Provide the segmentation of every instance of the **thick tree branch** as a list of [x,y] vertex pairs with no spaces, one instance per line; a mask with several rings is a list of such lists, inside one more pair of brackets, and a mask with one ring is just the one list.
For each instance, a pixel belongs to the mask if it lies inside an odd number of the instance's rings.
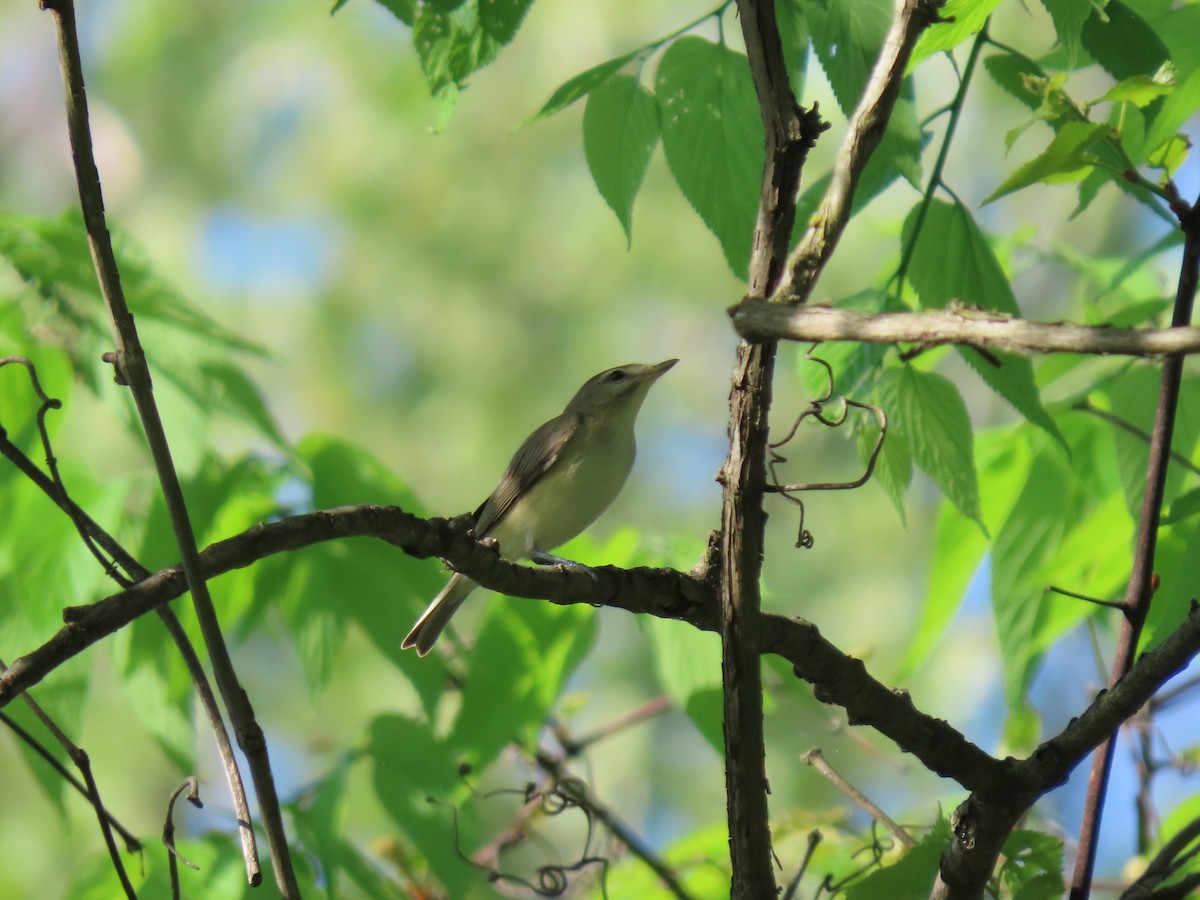
[[[761,650],[789,660],[798,676],[811,683],[819,700],[844,707],[852,724],[872,726],[933,771],[991,799],[1015,790],[1014,796],[1034,798],[1060,784],[1078,762],[1200,650],[1200,611],[1196,610],[1154,650],[1142,656],[1125,679],[1096,698],[1088,710],[1026,760],[994,759],[946,723],[918,710],[907,693],[890,689],[870,676],[862,661],[844,654],[807,621],[762,613],[759,634]],[[469,518],[425,520],[396,507],[362,505],[319,511],[259,525],[205,549],[200,558],[207,579],[278,554],[333,540],[364,536],[384,540],[419,558],[440,556],[484,586],[513,595],[546,600],[564,605],[586,603],[679,620],[702,630],[720,632],[715,565],[707,558],[690,574],[671,569],[599,567],[592,573],[559,567],[539,568],[511,563],[468,535]],[[75,655],[158,606],[184,594],[187,584],[180,565],[165,568],[126,590],[91,605],[66,610],[67,625],[42,646],[18,659],[0,677],[0,707],[5,705]]]
[[913,343],[928,346],[955,344],[1026,354],[1057,352],[1141,356],[1200,353],[1200,327],[1183,326],[1160,329],[1134,329],[1025,321],[983,311],[959,308],[913,312],[870,313],[813,305],[767,303],[748,299],[729,311],[735,328],[748,341],[792,340],[802,342],[845,341],[892,344]]
[[[731,893],[732,900],[755,900],[776,895],[769,818],[759,637],[761,598],[759,589],[766,518],[763,502],[775,345],[740,343],[730,393],[729,451],[719,479],[723,485],[719,593],[721,620],[726,797],[732,872]],[[801,111],[791,90],[773,0],[737,0],[738,12],[764,130],[764,164],[749,270],[748,297],[765,298],[774,291],[782,274],[795,216],[796,200],[803,163],[823,127],[816,112]]]
[[1088,753],[1105,743],[1122,723],[1135,714],[1171,676],[1184,669],[1200,650],[1200,608],[1194,604],[1186,620],[1155,649],[1141,656],[1124,677],[1109,690],[1100,693],[1088,708],[1055,737],[1043,743],[1028,759],[1011,763],[1010,777],[1000,784],[993,783],[974,791],[955,813],[953,820],[956,838],[942,857],[939,883],[934,898],[974,898],[983,896],[984,888],[990,878],[1003,843],[1014,826],[1040,796],[1059,786]]

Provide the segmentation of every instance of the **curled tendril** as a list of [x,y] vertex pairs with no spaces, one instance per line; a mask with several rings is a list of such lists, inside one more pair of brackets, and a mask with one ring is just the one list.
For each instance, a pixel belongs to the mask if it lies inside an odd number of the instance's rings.
[[[806,491],[855,489],[866,483],[872,475],[887,434],[888,422],[886,415],[880,407],[846,398],[842,399],[840,413],[832,416],[825,408],[833,396],[835,378],[832,366],[825,360],[812,354],[817,345],[812,345],[806,358],[824,368],[827,376],[827,389],[823,395],[810,401],[809,406],[798,416],[785,436],[781,440],[768,444],[770,482],[766,487],[767,491],[781,494],[785,499],[799,507],[800,519],[796,544],[796,548],[809,549],[815,544],[812,533],[804,527],[805,509],[802,500],[794,495]],[[781,484],[775,467],[788,460],[777,450],[793,440],[803,422],[810,417],[828,428],[838,428],[846,422],[851,408],[873,412],[879,425],[880,430],[863,475],[853,481],[792,484]]]
[[[609,859],[592,853],[594,815],[586,802],[587,786],[582,780],[573,776],[563,776],[542,787],[531,781],[521,788],[501,788],[477,794],[473,785],[468,784],[476,800],[486,800],[503,796],[519,796],[526,808],[526,821],[530,818],[530,810],[550,818],[574,809],[580,811],[586,819],[587,827],[582,849],[578,858],[571,863],[549,863],[537,867],[532,880],[479,861],[467,855],[461,847],[457,807],[450,804],[456,853],[467,864],[484,873],[491,884],[505,884],[528,891],[539,897],[562,897],[571,886],[572,876],[592,866],[599,866],[601,893],[607,899],[606,878]],[[524,820],[513,831],[512,836],[500,839],[500,849],[529,835]],[[459,776],[467,783],[470,767],[462,767]],[[430,796],[429,801],[437,805],[440,801]]]

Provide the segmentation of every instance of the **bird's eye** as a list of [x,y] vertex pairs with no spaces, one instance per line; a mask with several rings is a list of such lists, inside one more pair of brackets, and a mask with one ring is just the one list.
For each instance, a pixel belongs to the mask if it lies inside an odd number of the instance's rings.
[[624,370],[618,369],[610,373],[608,377],[608,381],[614,383],[622,381],[626,378],[626,374]]

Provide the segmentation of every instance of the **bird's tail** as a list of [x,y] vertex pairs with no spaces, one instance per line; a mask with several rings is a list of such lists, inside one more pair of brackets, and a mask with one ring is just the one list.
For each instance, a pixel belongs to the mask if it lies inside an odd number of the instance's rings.
[[469,594],[477,588],[477,583],[456,572],[451,577],[445,586],[431,602],[402,643],[402,649],[415,647],[419,656],[425,656],[432,648],[451,618]]

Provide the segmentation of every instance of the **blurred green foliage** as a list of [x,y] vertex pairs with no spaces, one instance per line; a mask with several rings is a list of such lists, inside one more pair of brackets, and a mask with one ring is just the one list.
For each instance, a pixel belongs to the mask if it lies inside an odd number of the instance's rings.
[[[691,567],[715,525],[733,336],[723,311],[741,295],[757,198],[762,133],[731,7],[433,0],[317,6],[108,2],[79,9],[93,128],[123,275],[202,543],[298,510],[372,501],[447,516],[471,508],[489,491],[513,447],[594,371],[626,361],[682,357],[641,417],[641,457],[627,491],[597,528],[562,551],[583,562]],[[672,621],[635,622],[622,613],[495,598],[474,600],[456,627],[458,652],[418,659],[398,643],[443,576],[436,565],[369,541],[345,541],[271,559],[213,582],[235,658],[270,740],[305,893],[339,897],[492,896],[477,855],[514,880],[594,854],[603,862],[571,875],[593,896],[654,897],[664,889],[649,870],[578,813],[571,823],[524,791],[536,749],[560,749],[664,694],[668,712],[598,739],[580,761],[589,788],[668,862],[695,898],[728,892],[721,753],[719,641]],[[1146,364],[1065,357],[1037,361],[935,350],[903,363],[893,350],[823,346],[841,392],[882,403],[894,424],[873,484],[857,493],[806,498],[815,549],[796,552],[794,509],[773,503],[765,575],[767,607],[813,619],[829,637],[990,750],[1025,753],[1086,703],[1088,676],[1045,686],[1053,654],[1090,673],[1090,661],[1068,647],[1088,626],[1106,640],[1111,618],[1043,590],[1050,583],[1106,599],[1121,592],[1147,453],[1145,442],[1105,425],[1082,402],[1146,429],[1157,374]],[[1175,247],[1156,180],[1185,159],[1178,132],[1200,104],[1197,6],[1111,0],[1105,14],[1047,0],[1045,7],[965,3],[954,23],[926,34],[883,143],[859,187],[855,218],[818,298],[856,309],[973,305],[999,314],[1129,325],[1162,319]],[[99,358],[110,341],[72,191],[50,19],[30,5],[0,11],[0,222],[0,355],[25,354],[64,409],[48,419],[71,495],[153,569],[177,556],[128,400]],[[859,898],[925,896],[949,829],[943,813],[962,793],[904,762],[874,734],[853,732],[774,659],[765,666],[774,832],[786,880],[820,827],[805,889],[827,875]],[[185,895],[235,898],[247,892],[221,776],[183,668],[157,621],[147,617],[54,674],[36,696],[92,755],[108,807],[139,835],[153,836],[179,778],[198,773],[208,813],[180,813]],[[112,897],[116,885],[85,804],[7,735],[0,743],[0,788],[12,813],[0,819],[0,895]],[[9,466],[1,466],[0,655],[9,661],[54,633],[61,609],[114,592],[66,519]],[[824,189],[840,135],[888,27],[887,1],[779,0],[794,86],[836,124],[814,150],[800,203],[802,229]],[[1166,583],[1146,643],[1166,635],[1197,592],[1195,475],[1172,472],[1160,563]],[[1070,786],[1010,839],[999,881],[1008,896],[1061,894],[1059,822],[1079,815]],[[875,438],[866,415],[838,433],[805,429],[779,474],[785,481],[852,479]],[[921,839],[905,856],[796,758],[812,743]],[[989,45],[940,180],[950,199],[922,195],[958,82],[942,51],[962,62],[992,9]],[[827,385],[804,351],[785,347],[776,390],[778,429]],[[0,425],[36,459],[35,404],[19,369],[0,368]],[[1190,459],[1200,438],[1198,381],[1187,377],[1176,450]],[[166,894],[164,852],[151,841],[135,873],[145,897]],[[498,834],[536,836],[494,855]]]

